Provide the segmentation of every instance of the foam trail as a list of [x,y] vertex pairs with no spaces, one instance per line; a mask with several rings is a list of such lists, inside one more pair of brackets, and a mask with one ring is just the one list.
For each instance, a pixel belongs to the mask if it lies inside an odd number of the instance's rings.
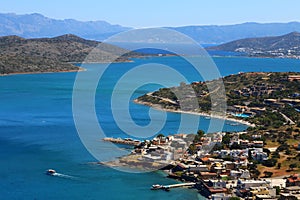
[[62,178],[75,180],[79,180],[79,178],[77,177],[72,176],[64,174],[59,173],[55,173],[51,175],[54,176]]

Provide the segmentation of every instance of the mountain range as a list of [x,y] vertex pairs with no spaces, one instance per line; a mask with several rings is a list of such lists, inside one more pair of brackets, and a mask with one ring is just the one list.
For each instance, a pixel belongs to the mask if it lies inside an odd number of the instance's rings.
[[[86,39],[101,41],[117,33],[133,29],[129,27],[124,27],[120,25],[113,25],[103,21],[90,21],[84,22],[71,19],[59,20],[46,17],[40,14],[31,14],[19,15],[10,13],[8,14],[0,14],[0,36],[15,35],[26,38],[31,38],[54,37],[65,34],[74,34]],[[239,39],[270,36],[276,36],[285,34],[296,31],[300,32],[300,22],[280,23],[264,23],[266,24],[252,23],[247,23],[232,25],[217,25],[195,26],[171,27],[167,27],[185,34],[202,44],[219,44]]]
[[287,34],[293,32],[300,32],[300,22],[280,23],[264,23],[266,24],[259,23],[250,22],[246,23],[233,25],[225,25],[219,26],[215,25],[207,26],[191,26],[170,28],[185,34],[189,36],[201,44],[220,44],[240,39],[249,38],[263,37],[270,36],[277,36]]
[[16,35],[21,37],[28,38],[54,37],[66,34],[73,34],[86,39],[98,40],[99,41],[103,40],[114,34],[131,29],[127,27],[123,27],[119,25],[113,25],[108,23],[104,21],[91,21],[83,22],[71,19],[60,20],[54,19],[49,18],[37,13],[31,14],[19,15],[11,13],[7,14],[0,14],[0,36]]
[[296,58],[300,58],[300,32],[291,32],[291,33],[280,36],[267,37],[249,38],[237,40],[216,46],[208,47],[207,50],[221,51],[234,52],[238,52],[248,56],[263,57],[281,57]]

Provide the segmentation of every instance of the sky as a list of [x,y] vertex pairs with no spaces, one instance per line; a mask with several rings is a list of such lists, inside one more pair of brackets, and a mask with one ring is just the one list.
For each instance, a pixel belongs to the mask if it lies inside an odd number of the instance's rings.
[[88,21],[103,20],[113,24],[118,24],[125,26],[139,28],[176,26],[197,25],[216,25],[235,24],[247,22],[258,22],[262,23],[275,22],[281,22],[300,21],[300,0],[184,0],[104,0],[86,0],[82,1],[68,0],[0,0],[0,13],[7,13],[26,14],[35,13],[39,13],[48,17],[58,19],[74,19],[82,21]]

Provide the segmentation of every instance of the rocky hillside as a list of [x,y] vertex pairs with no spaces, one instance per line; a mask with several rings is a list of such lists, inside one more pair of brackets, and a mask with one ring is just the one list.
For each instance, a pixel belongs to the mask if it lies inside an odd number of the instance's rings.
[[261,57],[259,56],[274,57],[283,57],[300,58],[300,32],[293,32],[288,34],[280,36],[272,37],[250,38],[238,40],[227,43],[217,46],[206,48],[209,50],[227,51],[236,52],[240,52],[250,56],[256,56]]
[[[102,62],[123,61],[127,61],[129,56],[134,56],[134,54],[122,56],[127,51],[115,46],[94,41],[86,40],[76,36],[68,34],[52,38],[30,39],[26,39],[16,36],[10,36],[0,37],[0,74],[36,72],[50,72],[61,71],[78,70],[78,68],[70,63],[72,62]],[[100,44],[101,44],[101,48],[95,48]]]
[[[213,105],[215,109],[223,105],[217,106],[223,103],[227,104],[227,112],[228,116],[246,120],[251,123],[266,128],[278,128],[286,124],[300,124],[300,73],[288,72],[284,73],[280,72],[267,73],[259,72],[253,72],[251,73],[242,73],[227,76],[222,79],[225,87],[226,98],[226,102],[222,101],[222,93],[219,80],[203,82],[194,82],[188,85],[182,83],[179,87],[163,88],[156,91],[139,97],[135,102],[172,111],[179,111],[200,112],[210,113]],[[196,106],[192,104],[195,100],[199,103]],[[246,115],[243,117],[236,115],[237,113]],[[214,102],[210,101],[213,96]],[[191,90],[195,92],[193,95]],[[209,92],[208,88],[211,88]]]

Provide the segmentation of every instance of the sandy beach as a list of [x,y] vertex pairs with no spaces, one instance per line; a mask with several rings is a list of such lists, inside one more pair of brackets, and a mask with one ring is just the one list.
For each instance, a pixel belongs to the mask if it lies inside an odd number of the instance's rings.
[[155,109],[164,111],[168,112],[179,113],[187,114],[198,115],[206,117],[208,117],[220,119],[227,120],[232,122],[244,124],[251,127],[255,127],[255,124],[252,124],[246,121],[238,119],[233,118],[229,115],[224,116],[209,114],[210,113],[198,112],[187,111],[177,110],[161,108],[162,107],[158,104],[154,104],[147,102],[140,101],[136,99],[135,98],[134,103],[135,103],[143,105],[149,106]]

